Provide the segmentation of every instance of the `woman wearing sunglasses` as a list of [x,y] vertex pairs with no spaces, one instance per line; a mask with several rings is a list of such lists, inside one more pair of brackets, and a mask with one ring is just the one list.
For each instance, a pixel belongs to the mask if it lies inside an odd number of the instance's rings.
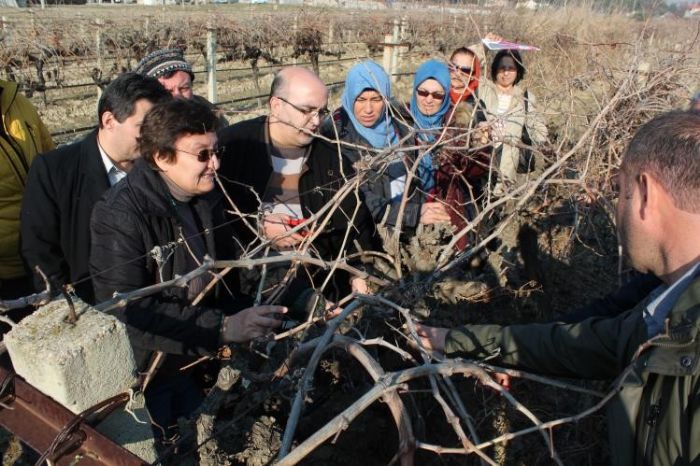
[[542,114],[538,112],[533,94],[519,85],[525,75],[525,70],[520,53],[516,50],[502,50],[496,54],[491,64],[490,74],[491,80],[483,82],[479,91],[479,96],[483,105],[485,118],[490,137],[493,142],[493,167],[497,180],[493,190],[494,195],[503,195],[509,186],[516,184],[516,176],[518,172],[528,172],[534,168],[534,160],[530,157],[531,152],[523,150],[519,146],[541,144],[545,142],[548,134]]
[[[226,249],[233,242],[223,215],[222,193],[216,189],[215,174],[220,164],[216,133],[218,118],[206,104],[190,100],[175,99],[153,106],[143,121],[139,141],[141,159],[137,160],[129,175],[116,185],[96,204],[92,215],[90,268],[98,302],[108,300],[117,292],[126,292],[173,279],[195,270],[205,257],[232,258],[233,252]],[[147,405],[155,421],[166,430],[154,429],[157,438],[170,437],[168,429],[181,416],[186,416],[198,406],[202,398],[202,391],[189,371],[179,370],[202,356],[216,351],[223,344],[247,341],[266,334],[281,324],[277,316],[287,310],[279,306],[250,307],[234,314],[235,310],[245,307],[239,298],[234,300],[227,288],[218,285],[208,290],[214,275],[207,273],[189,281],[186,286],[166,288],[158,293],[129,303],[113,312],[127,327],[139,370],[147,370],[155,354],[166,355],[145,393]]]
[[417,135],[417,143],[422,146],[420,151],[421,159],[417,172],[417,176],[421,179],[424,190],[429,194],[435,186],[435,169],[432,158],[432,153],[427,150],[430,146],[442,133],[443,127],[447,124],[446,119],[450,106],[449,92],[451,79],[448,67],[443,63],[436,60],[429,60],[421,65],[416,71],[414,78],[413,90],[409,108]]
[[[344,156],[357,166],[362,161],[370,163],[370,173],[361,185],[364,201],[377,225],[381,224],[391,231],[398,223],[400,206],[405,194],[407,171],[415,159],[412,151],[395,150],[378,159],[383,150],[399,146],[401,140],[408,135],[410,128],[403,122],[395,118],[396,112],[391,105],[392,98],[390,78],[381,66],[372,61],[364,61],[352,67],[347,76],[340,108],[334,112],[333,118],[324,127],[322,132],[326,137],[350,144],[341,144],[340,148]],[[419,223],[433,223],[436,217],[423,201],[422,188],[419,179],[415,178],[408,190],[401,223],[403,232],[410,234]]]
[[[472,209],[470,205],[473,197],[478,195],[478,177],[484,173],[482,157],[469,148],[480,144],[475,140],[474,132],[469,130],[472,126],[473,112],[459,98],[456,105],[448,96],[448,92],[452,93],[451,88],[452,73],[446,64],[435,60],[430,60],[417,69],[414,79],[414,87],[410,106],[411,114],[417,134],[418,145],[422,146],[422,156],[418,171],[423,186],[428,188],[430,202],[425,204],[445,216],[443,222],[453,224],[458,232],[466,226]],[[465,235],[457,244],[457,250],[465,249],[468,239]],[[435,146],[433,150],[428,153],[430,146]]]
[[450,76],[451,80],[450,91],[450,100],[453,106],[463,102],[473,106],[476,100],[477,92],[481,75],[481,67],[480,60],[472,47],[461,47],[454,50],[451,55],[449,61]]

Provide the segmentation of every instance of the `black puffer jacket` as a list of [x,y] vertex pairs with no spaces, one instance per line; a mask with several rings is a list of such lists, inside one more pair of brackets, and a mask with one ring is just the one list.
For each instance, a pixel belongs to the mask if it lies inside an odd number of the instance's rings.
[[[379,224],[384,220],[387,227],[395,227],[398,219],[400,201],[391,201],[391,180],[407,173],[406,168],[411,166],[415,160],[415,154],[411,152],[406,152],[403,163],[392,163],[382,171],[372,170],[367,181],[362,186],[364,201],[370,211],[375,223]],[[338,140],[355,145],[359,145],[371,148],[371,144],[359,134],[343,108],[341,107],[335,111],[331,119],[325,122],[321,130],[322,135],[331,140]],[[420,190],[420,180],[414,176],[409,192],[409,198],[404,208],[403,221],[403,228],[413,229],[417,226],[420,219],[420,212],[425,197]],[[362,151],[352,147],[340,145],[343,155],[354,164],[362,159]],[[395,124],[400,139],[407,135],[408,125]]]
[[[126,178],[109,190],[95,206],[91,221],[91,242],[90,269],[98,302],[111,298],[115,291],[124,292],[166,281],[190,271],[187,248],[177,242],[181,226],[167,187],[158,174],[140,159]],[[143,367],[151,351],[161,351],[172,355],[195,356],[217,349],[224,311],[210,306],[215,304],[229,310],[244,307],[247,303],[240,299],[233,303],[227,303],[216,294],[206,300],[204,305],[193,306],[188,303],[186,288],[169,288],[158,294],[130,303],[127,307],[112,312],[126,324],[139,367]],[[222,221],[221,193],[216,190],[206,195],[194,198],[191,203],[201,222],[203,230],[210,232],[204,236],[208,254],[216,259],[216,247],[231,244],[232,240]],[[160,266],[152,251],[159,246],[162,260]],[[231,259],[224,251],[220,251],[221,259]]]

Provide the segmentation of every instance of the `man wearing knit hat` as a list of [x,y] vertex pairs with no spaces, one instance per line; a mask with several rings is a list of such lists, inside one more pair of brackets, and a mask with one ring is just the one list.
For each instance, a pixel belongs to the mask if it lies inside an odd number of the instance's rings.
[[136,72],[143,75],[155,78],[170,92],[173,97],[180,97],[186,99],[191,99],[194,95],[192,89],[192,82],[194,79],[194,75],[191,65],[184,60],[183,50],[176,48],[156,50],[142,59],[137,66]]
[[183,50],[178,48],[169,48],[155,51],[149,54],[139,62],[135,71],[140,74],[146,76],[156,78],[174,98],[193,99],[206,104],[212,108],[219,118],[219,123],[222,128],[228,126],[228,122],[223,116],[221,111],[213,104],[203,97],[193,94],[192,83],[194,79],[194,73],[190,64],[185,60]]

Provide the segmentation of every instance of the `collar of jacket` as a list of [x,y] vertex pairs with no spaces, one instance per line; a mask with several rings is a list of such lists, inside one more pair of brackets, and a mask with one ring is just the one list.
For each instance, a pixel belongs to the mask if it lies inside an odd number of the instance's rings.
[[[162,217],[178,217],[171,200],[172,197],[165,182],[156,170],[154,170],[144,159],[138,159],[125,179],[130,191],[138,198],[138,203],[145,213]],[[213,205],[222,195],[217,187],[209,193],[193,197],[191,201],[193,206],[206,205]]]
[[[478,97],[485,103],[488,110],[492,113],[494,113],[494,109],[496,109],[498,105],[498,90],[495,84],[491,80],[487,80],[481,85],[480,85]],[[518,84],[515,84],[513,89],[510,110],[518,103],[521,102],[525,95],[525,91],[523,87]]]
[[84,138],[81,143],[80,154],[81,158],[80,169],[84,176],[88,177],[94,180],[97,186],[104,191],[110,188],[109,179],[98,147],[97,139],[98,129],[95,129]]
[[680,297],[667,317],[668,327],[668,332],[656,338],[651,344],[651,348],[641,355],[639,361],[641,370],[665,375],[678,376],[696,375],[700,374],[700,277],[697,277],[688,287]]
[[[272,150],[274,146],[270,136],[269,125],[269,117],[265,117],[262,126],[262,139],[265,143],[267,150],[267,162],[271,177],[273,168],[272,159]],[[308,171],[308,159],[313,150],[313,145],[317,142],[317,138],[313,138],[310,144],[305,148],[304,161],[300,175],[302,175]],[[269,183],[269,177],[268,179],[268,185]]]
[[10,107],[16,96],[18,91],[18,86],[15,82],[0,80],[0,88],[2,88],[2,91],[0,95],[0,109],[3,119],[9,107]]

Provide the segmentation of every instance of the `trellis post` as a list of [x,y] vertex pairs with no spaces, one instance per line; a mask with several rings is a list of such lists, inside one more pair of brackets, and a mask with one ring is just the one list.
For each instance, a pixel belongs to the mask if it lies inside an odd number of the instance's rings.
[[207,61],[206,65],[207,69],[208,95],[208,100],[212,103],[217,103],[217,96],[216,63],[216,29],[211,21],[207,26]]
[[396,82],[398,79],[397,73],[398,73],[399,40],[400,28],[398,19],[394,19],[393,27],[392,42],[393,45],[391,51],[391,66],[389,72],[392,82]]
[[[103,32],[104,20],[99,18],[95,20],[96,30],[95,38],[96,42],[96,49],[95,47],[96,55],[97,67],[102,73],[104,69],[103,50]],[[97,97],[98,103],[102,94],[102,90],[98,84],[97,93]]]

